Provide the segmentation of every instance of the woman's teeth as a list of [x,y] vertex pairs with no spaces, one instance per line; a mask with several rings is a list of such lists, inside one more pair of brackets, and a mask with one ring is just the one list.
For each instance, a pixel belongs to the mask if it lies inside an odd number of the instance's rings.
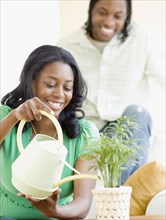
[[55,107],[59,108],[62,104],[63,103],[56,102],[48,101],[49,104]]

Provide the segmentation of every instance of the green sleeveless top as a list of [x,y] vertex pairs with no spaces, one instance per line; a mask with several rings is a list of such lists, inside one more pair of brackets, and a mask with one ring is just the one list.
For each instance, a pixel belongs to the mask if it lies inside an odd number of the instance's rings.
[[[30,220],[37,219],[50,219],[52,218],[47,218],[38,210],[31,205],[28,200],[22,197],[17,196],[18,191],[14,187],[11,182],[11,166],[12,164],[20,154],[17,145],[16,137],[17,129],[16,127],[13,127],[6,137],[1,146],[0,151],[0,160],[1,166],[0,164],[1,169],[0,178],[0,193],[1,198],[0,205],[1,205],[0,212],[0,217],[12,217],[16,219],[32,219]],[[84,142],[87,137],[92,137],[99,136],[98,130],[95,125],[91,122],[84,119],[79,120],[81,131],[79,136],[73,139],[68,138],[64,132],[63,135],[63,143],[66,147],[68,151],[67,155],[66,160],[70,165],[74,167],[76,161],[83,152],[84,150]],[[69,203],[73,199],[72,195],[73,191],[73,180],[60,186],[61,190],[59,202],[59,205],[64,205]],[[26,147],[31,140],[32,130],[30,126],[26,132],[22,132],[22,138],[23,146]],[[12,109],[8,106],[2,105],[0,108],[0,119],[2,119],[9,114]],[[62,174],[62,179],[68,176],[73,175],[73,171],[68,168],[65,165]]]

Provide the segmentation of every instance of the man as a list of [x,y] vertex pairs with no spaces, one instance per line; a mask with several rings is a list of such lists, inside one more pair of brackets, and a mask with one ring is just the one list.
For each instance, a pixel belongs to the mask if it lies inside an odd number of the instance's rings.
[[116,121],[122,115],[133,115],[141,127],[141,131],[133,130],[133,139],[138,138],[138,144],[143,145],[146,151],[146,155],[141,151],[137,151],[139,164],[129,168],[123,174],[121,184],[123,184],[130,175],[143,164],[146,162],[149,148],[149,141],[151,134],[152,126],[152,122],[148,107],[150,106],[150,84],[151,80],[155,81],[160,87],[164,87],[164,75],[162,71],[162,65],[158,64],[156,57],[147,35],[137,24],[131,21],[131,15],[132,11],[131,0],[91,0],[89,6],[87,23],[79,31],[68,36],[60,40],[58,44],[71,52],[76,59],[86,81],[88,86],[88,96],[84,108],[87,118],[93,120],[101,132],[112,121]]

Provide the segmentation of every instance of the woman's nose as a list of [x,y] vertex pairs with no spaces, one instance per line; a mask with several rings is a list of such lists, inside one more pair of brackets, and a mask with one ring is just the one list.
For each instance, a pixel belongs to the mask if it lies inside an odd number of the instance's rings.
[[63,87],[59,86],[57,86],[54,90],[53,96],[54,95],[56,97],[60,98],[64,96],[64,91]]

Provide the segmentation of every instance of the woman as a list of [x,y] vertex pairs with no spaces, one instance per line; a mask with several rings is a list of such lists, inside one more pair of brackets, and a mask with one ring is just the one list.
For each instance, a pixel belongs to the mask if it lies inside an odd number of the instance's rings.
[[[58,190],[46,199],[42,200],[32,199],[32,197],[18,192],[11,183],[11,166],[13,162],[18,157],[19,153],[16,141],[17,126],[20,120],[25,119],[27,122],[24,128],[23,142],[26,146],[37,133],[41,133],[57,138],[54,125],[50,120],[40,114],[39,109],[54,115],[58,120],[62,127],[64,139],[64,144],[68,150],[67,161],[81,173],[87,173],[88,162],[78,158],[83,151],[84,142],[87,137],[99,135],[97,129],[93,123],[84,119],[84,113],[81,109],[82,105],[87,93],[87,88],[76,62],[70,53],[63,49],[55,46],[45,45],[36,49],[31,53],[26,61],[20,76],[20,82],[17,88],[10,92],[2,98],[0,109],[1,117],[1,135],[0,139],[1,147],[1,168],[2,172],[1,179],[1,204],[0,217],[11,217],[17,219],[49,219],[53,218],[64,219],[77,219],[84,218],[87,214],[89,210],[92,198],[91,189],[95,187],[95,180],[78,180],[61,185],[60,190]],[[74,174],[68,167],[64,167],[62,177],[63,178]]]

